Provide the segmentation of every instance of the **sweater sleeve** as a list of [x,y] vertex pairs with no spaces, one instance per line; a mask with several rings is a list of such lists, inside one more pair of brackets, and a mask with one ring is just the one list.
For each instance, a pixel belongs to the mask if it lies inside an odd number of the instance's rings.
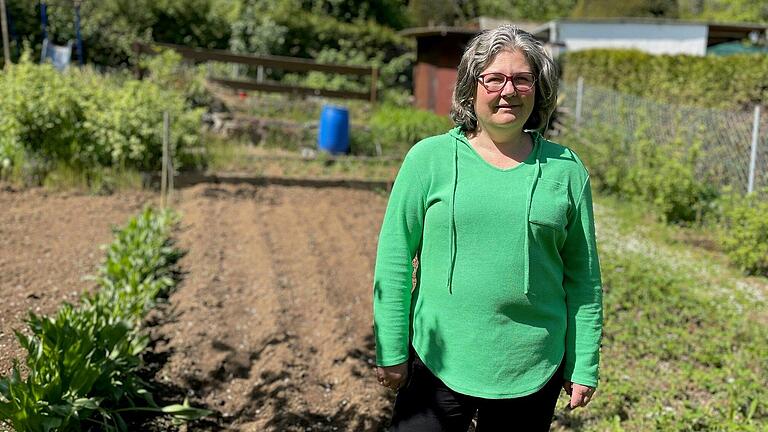
[[603,320],[602,309],[602,287],[599,262],[596,245],[591,190],[589,176],[585,181],[568,225],[566,238],[561,254],[564,264],[564,289],[566,294],[567,322],[564,377],[572,382],[596,388],[598,380],[599,354]]
[[406,157],[395,180],[388,202],[379,237],[374,275],[373,298],[374,328],[376,347],[376,361],[378,366],[390,366],[402,363],[408,359],[409,351],[409,334],[413,267],[412,262],[421,243],[426,199],[418,170],[425,168],[418,166],[411,151]]

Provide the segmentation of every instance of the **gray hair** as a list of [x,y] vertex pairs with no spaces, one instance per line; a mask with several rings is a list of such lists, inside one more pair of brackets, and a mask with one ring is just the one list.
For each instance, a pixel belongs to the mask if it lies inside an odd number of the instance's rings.
[[554,62],[541,43],[530,34],[511,25],[504,25],[494,29],[483,31],[471,40],[464,53],[458,68],[457,79],[452,98],[451,117],[455,124],[466,132],[476,132],[478,127],[477,117],[474,108],[474,100],[476,96],[478,75],[492,63],[498,53],[504,51],[520,51],[531,66],[536,77],[533,111],[524,125],[524,129],[541,131],[546,128],[549,119],[556,106],[558,83],[558,72]]

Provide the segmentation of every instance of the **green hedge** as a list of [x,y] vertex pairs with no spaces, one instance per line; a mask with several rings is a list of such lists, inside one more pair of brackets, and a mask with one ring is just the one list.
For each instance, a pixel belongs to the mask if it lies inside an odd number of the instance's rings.
[[563,60],[564,79],[568,82],[575,82],[578,77],[583,77],[586,83],[610,88],[621,92],[649,98],[662,102],[701,106],[709,108],[742,109],[768,101],[768,56],[760,54],[747,54],[728,56],[651,55],[637,50],[618,50],[597,49],[565,53]]
[[24,173],[37,172],[43,177],[58,164],[76,167],[116,167],[147,171],[159,169],[161,164],[163,111],[169,112],[172,117],[171,143],[177,150],[177,168],[185,149],[198,144],[201,110],[188,108],[184,94],[160,82],[134,80],[125,74],[102,75],[91,70],[71,68],[65,73],[59,73],[52,66],[32,64],[28,59],[0,73],[0,151],[0,174],[16,173],[26,177]]

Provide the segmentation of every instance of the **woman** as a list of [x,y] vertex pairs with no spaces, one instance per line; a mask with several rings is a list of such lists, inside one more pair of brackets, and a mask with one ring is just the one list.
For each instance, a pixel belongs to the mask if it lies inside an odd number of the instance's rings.
[[[602,332],[602,296],[599,263],[596,249],[589,176],[580,159],[569,149],[546,140],[541,134],[556,104],[557,75],[554,63],[537,40],[529,34],[509,25],[483,32],[470,42],[459,65],[451,116],[457,126],[448,133],[419,141],[407,154],[393,187],[380,233],[374,280],[374,319],[379,383],[398,392],[392,422],[392,431],[465,431],[476,414],[478,430],[548,431],[561,386],[571,396],[569,408],[587,406],[597,385],[600,337]],[[416,287],[411,287],[412,258],[419,257]]]

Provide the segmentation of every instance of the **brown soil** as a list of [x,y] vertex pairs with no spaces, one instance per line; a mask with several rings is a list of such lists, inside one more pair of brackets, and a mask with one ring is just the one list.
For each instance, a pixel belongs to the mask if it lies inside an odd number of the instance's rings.
[[173,319],[154,328],[156,358],[159,363],[155,381],[170,384],[172,392],[186,391],[193,404],[206,406],[219,411],[216,420],[189,425],[189,430],[300,431],[380,430],[388,418],[392,395],[377,385],[372,372],[374,359],[371,316],[372,275],[378,231],[387,198],[369,191],[333,187],[230,185],[208,183],[182,190],[179,207],[184,216],[178,243],[189,252],[180,265],[188,273],[179,288],[170,298]]
[[0,183],[0,300],[0,375],[5,376],[10,370],[14,358],[23,359],[23,352],[17,342],[13,330],[25,328],[24,320],[28,311],[43,314],[53,314],[62,301],[76,302],[81,292],[95,284],[82,280],[85,276],[94,274],[104,254],[98,247],[112,240],[111,226],[124,224],[132,216],[139,213],[145,203],[152,201],[153,195],[147,192],[138,192],[106,197],[74,194],[50,194],[41,189],[16,190]]
[[[368,190],[337,187],[203,183],[180,190],[176,207],[183,214],[177,244],[188,253],[180,262],[184,277],[163,311],[150,317],[154,348],[145,356],[158,398],[167,402],[178,402],[187,395],[192,404],[216,410],[216,416],[181,427],[187,430],[294,431],[343,431],[382,430],[390,415],[393,394],[377,385],[372,369],[374,361],[371,310],[372,275],[377,237],[387,197]],[[0,374],[7,374],[12,359],[22,356],[11,329],[22,327],[27,310],[51,314],[62,301],[75,301],[82,290],[94,284],[81,279],[94,271],[103,254],[98,245],[111,241],[111,225],[122,225],[156,197],[148,192],[101,197],[47,193],[41,190],[14,191],[7,188],[0,190],[0,237],[4,240],[0,255],[0,353]],[[170,429],[171,425],[155,422],[141,428]]]

